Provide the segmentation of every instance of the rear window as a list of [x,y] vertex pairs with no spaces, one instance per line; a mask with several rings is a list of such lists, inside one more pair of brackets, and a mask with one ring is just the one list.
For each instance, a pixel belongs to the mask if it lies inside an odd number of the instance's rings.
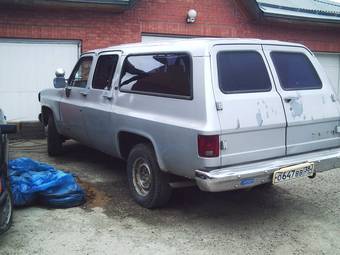
[[123,65],[120,86],[121,91],[138,93],[162,96],[192,98],[191,73],[191,64],[190,55],[183,53],[170,53],[168,54],[159,54],[137,55],[128,56],[125,60]]
[[314,67],[306,55],[302,53],[284,52],[272,52],[271,56],[280,81],[281,87],[286,90],[298,90],[315,89],[319,89],[322,87],[322,83]]
[[267,91],[271,90],[271,84],[269,76],[264,62],[262,56],[258,52],[252,51],[225,51],[217,53],[217,57],[218,70],[219,84],[220,88],[223,93],[237,93],[258,92]]

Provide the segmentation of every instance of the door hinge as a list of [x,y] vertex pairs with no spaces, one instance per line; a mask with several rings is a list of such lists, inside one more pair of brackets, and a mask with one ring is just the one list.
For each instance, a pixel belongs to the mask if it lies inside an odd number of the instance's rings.
[[335,131],[335,132],[339,134],[340,132],[340,126],[336,126]]
[[216,102],[216,107],[217,111],[222,111],[223,109],[223,103],[221,102]]
[[225,140],[221,140],[220,143],[220,150],[227,150],[227,142]]
[[332,102],[336,102],[336,96],[333,94],[331,94],[331,98]]

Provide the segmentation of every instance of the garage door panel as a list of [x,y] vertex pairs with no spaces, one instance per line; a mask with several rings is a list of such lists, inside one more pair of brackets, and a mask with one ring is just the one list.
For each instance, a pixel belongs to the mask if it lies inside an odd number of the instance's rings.
[[339,54],[338,54],[316,53],[316,56],[323,67],[334,90],[339,99],[340,99],[339,89],[340,85],[340,54]]
[[36,92],[20,92],[14,91],[16,92],[7,92],[5,96],[1,96],[1,107],[5,114],[8,120],[13,122],[26,121],[34,121],[38,119],[38,115],[40,111],[40,105],[36,103],[31,103],[38,100]]
[[182,39],[189,39],[193,37],[191,36],[170,36],[152,35],[142,35],[141,37],[141,41],[144,42],[153,42],[170,41]]
[[78,58],[79,54],[78,42],[74,41],[70,42],[40,41],[31,41],[27,40],[21,41],[15,40],[5,41],[0,41],[0,53],[4,61],[0,61],[0,96],[1,104],[0,106],[5,112],[9,121],[27,121],[36,120],[40,109],[39,103],[37,99],[38,92],[43,89],[52,87],[55,70],[62,66],[66,71],[66,78],[69,74]]
[[329,80],[337,96],[339,96],[339,69],[333,68],[327,68],[326,72]]

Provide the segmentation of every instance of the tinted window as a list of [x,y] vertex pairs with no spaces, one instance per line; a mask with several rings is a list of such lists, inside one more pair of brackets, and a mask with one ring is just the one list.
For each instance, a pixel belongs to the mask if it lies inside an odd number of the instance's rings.
[[97,62],[95,71],[92,84],[92,88],[97,89],[110,89],[112,80],[116,67],[118,59],[118,55],[104,55],[99,57]]
[[79,60],[70,77],[68,81],[69,86],[79,87],[84,88],[86,87],[92,62],[92,57],[84,57]]
[[322,87],[322,83],[315,69],[310,61],[306,55],[301,53],[281,52],[272,52],[271,57],[275,66],[282,88],[288,90],[311,89],[317,89]]
[[267,91],[271,89],[271,84],[267,70],[262,57],[260,54],[254,51],[226,51],[224,52],[218,52],[217,57],[219,84],[221,91],[225,93],[233,93],[252,92]]
[[125,61],[122,70],[122,74],[120,86],[122,91],[126,91],[139,92],[151,94],[158,94],[191,97],[191,66],[190,57],[186,54],[157,54],[153,55],[148,55],[128,56]]

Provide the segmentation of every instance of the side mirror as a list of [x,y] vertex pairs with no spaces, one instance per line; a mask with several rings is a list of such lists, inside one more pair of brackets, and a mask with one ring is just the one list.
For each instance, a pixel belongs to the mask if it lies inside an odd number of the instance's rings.
[[12,134],[17,132],[17,126],[12,124],[1,124],[0,127],[0,134]]
[[55,76],[58,77],[65,77],[65,70],[62,68],[58,68],[57,70],[56,68]]
[[65,74],[65,73],[64,69],[60,68],[58,68],[55,73],[55,77],[56,76],[53,81],[55,89],[56,88],[65,88],[67,84],[66,81],[65,76],[64,78]]

